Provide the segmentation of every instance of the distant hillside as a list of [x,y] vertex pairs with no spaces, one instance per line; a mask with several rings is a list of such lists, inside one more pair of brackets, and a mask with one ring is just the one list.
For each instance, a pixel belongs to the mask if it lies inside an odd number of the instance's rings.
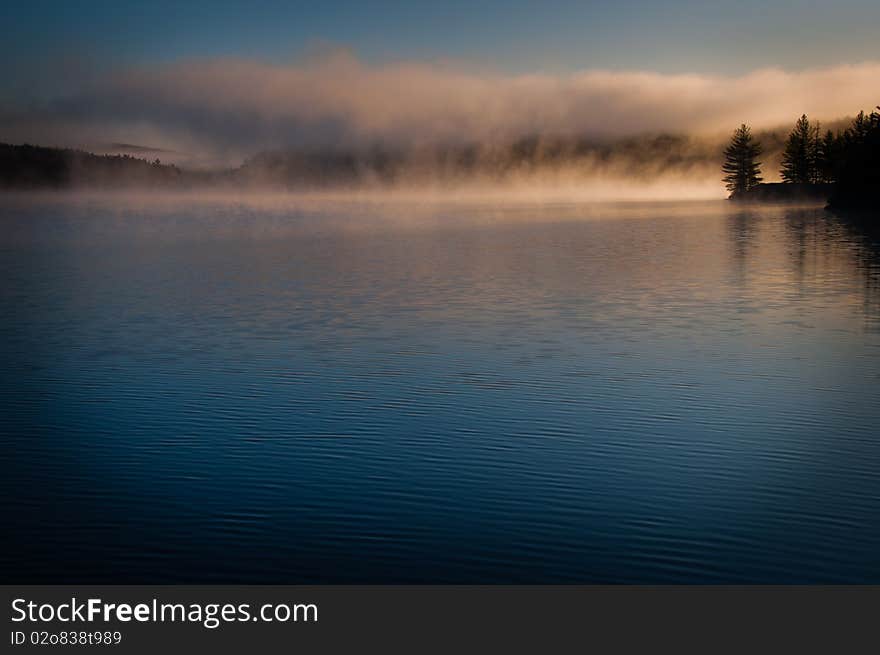
[[27,145],[16,145],[0,144],[0,188],[17,189],[88,187],[183,187],[208,181],[211,176],[197,173],[183,171],[175,166],[161,164],[157,159],[153,162],[125,155],[97,155],[77,150],[49,148]]
[[288,186],[327,186],[373,184],[383,185],[432,182],[449,183],[480,182],[514,182],[529,178],[548,181],[563,178],[571,182],[601,176],[639,180],[672,174],[685,176],[717,169],[721,148],[720,144],[677,135],[658,135],[601,144],[591,140],[538,136],[527,137],[509,143],[440,145],[405,148],[378,147],[354,149],[279,150],[261,153],[245,162],[236,175],[244,182]]
[[[400,185],[528,183],[576,185],[597,178],[639,182],[674,178],[685,181],[713,179],[718,175],[725,136],[712,139],[675,135],[647,135],[608,142],[561,136],[533,135],[509,142],[440,144],[406,147],[375,146],[300,149],[284,148],[255,155],[238,168],[208,172],[188,170],[126,154],[98,155],[78,150],[0,144],[0,188],[94,188],[143,187],[184,188],[208,185],[297,189]],[[757,135],[764,143],[764,174],[772,180],[784,135],[773,131]]]
[[[531,135],[510,142],[490,143],[435,144],[416,147],[382,147],[302,149],[286,148],[260,153],[246,161],[235,175],[245,184],[263,184],[298,187],[374,184],[421,184],[427,181],[453,184],[463,182],[515,182],[529,178],[547,182],[560,181],[575,183],[596,177],[621,178],[636,181],[673,177],[683,178],[716,177],[719,173],[728,134],[707,138],[675,134],[637,136],[609,141],[563,136]],[[769,181],[777,179],[782,153],[789,127],[756,133],[763,147],[761,159],[763,175]],[[836,121],[822,127],[838,130],[846,121]]]

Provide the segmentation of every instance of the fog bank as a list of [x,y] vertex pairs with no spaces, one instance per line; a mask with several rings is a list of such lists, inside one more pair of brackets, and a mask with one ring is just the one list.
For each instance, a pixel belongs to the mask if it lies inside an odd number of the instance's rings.
[[645,134],[679,133],[716,138],[743,121],[758,129],[787,125],[804,111],[817,120],[837,119],[877,103],[880,61],[794,72],[771,68],[735,76],[589,70],[563,75],[537,73],[514,75],[435,64],[403,62],[381,65],[370,65],[344,53],[284,65],[240,59],[180,61],[161,66],[123,69],[111,74],[84,76],[81,84],[67,83],[64,91],[24,103],[7,102],[0,110],[0,141],[86,148],[103,143],[146,144],[151,148],[174,150],[170,158],[186,165],[235,165],[265,149],[384,146],[413,148],[429,144],[504,143],[531,134],[610,140]]

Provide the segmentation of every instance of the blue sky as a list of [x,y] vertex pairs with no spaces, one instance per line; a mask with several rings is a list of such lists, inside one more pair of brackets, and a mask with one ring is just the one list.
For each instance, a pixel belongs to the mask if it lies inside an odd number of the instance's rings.
[[638,0],[578,2],[467,1],[420,2],[331,0],[303,2],[205,0],[136,2],[116,1],[53,2],[34,0],[5,4],[2,16],[5,27],[0,49],[7,72],[38,70],[40,62],[62,57],[79,57],[93,64],[155,63],[193,57],[233,56],[284,62],[322,46],[347,47],[366,61],[425,60],[454,60],[509,72],[560,72],[590,68],[734,74],[772,65],[792,70],[876,59],[880,32],[880,3],[876,0],[844,0],[840,2],[731,0],[727,2],[680,0],[665,2]]

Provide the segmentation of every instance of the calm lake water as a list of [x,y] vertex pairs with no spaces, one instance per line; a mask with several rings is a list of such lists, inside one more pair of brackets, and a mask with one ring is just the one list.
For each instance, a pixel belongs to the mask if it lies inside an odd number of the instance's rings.
[[880,583],[880,244],[852,225],[818,209],[739,209],[724,203],[585,205],[420,204],[276,199],[262,203],[176,198],[7,198],[0,199],[0,362],[3,542],[0,566],[4,582],[571,583]]

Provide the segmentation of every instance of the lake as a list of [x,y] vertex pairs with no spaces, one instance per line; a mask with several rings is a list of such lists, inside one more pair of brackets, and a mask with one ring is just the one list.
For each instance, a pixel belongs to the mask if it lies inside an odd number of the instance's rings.
[[144,583],[880,583],[880,243],[856,225],[817,208],[741,208],[724,202],[588,203],[421,202],[397,198],[204,198],[57,195],[0,198],[0,362],[3,534],[0,568],[4,582]]

